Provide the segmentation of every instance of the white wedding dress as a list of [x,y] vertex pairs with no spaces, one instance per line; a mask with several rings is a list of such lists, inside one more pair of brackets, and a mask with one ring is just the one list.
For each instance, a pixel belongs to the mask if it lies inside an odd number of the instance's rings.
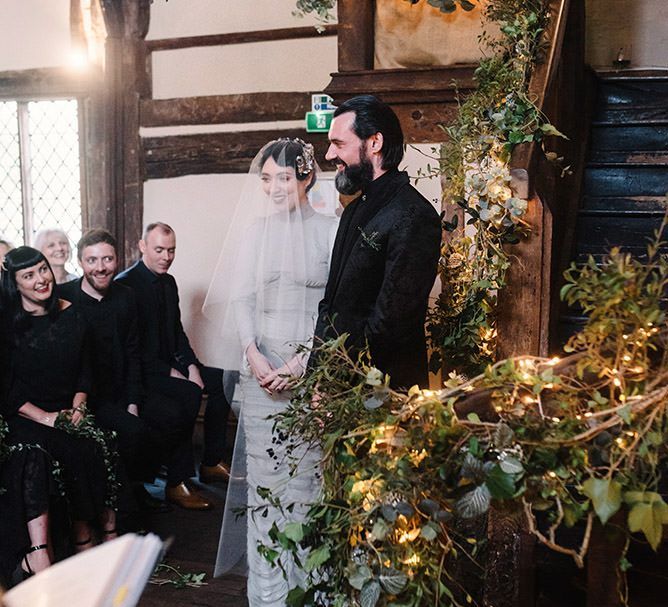
[[[284,410],[291,396],[289,391],[268,395],[251,373],[245,360],[240,373],[241,400],[237,441],[215,574],[230,570],[239,571],[243,556],[241,548],[245,545],[248,570],[248,602],[251,607],[284,606],[287,593],[292,587],[303,585],[304,577],[287,553],[280,557],[286,573],[286,580],[279,568],[270,564],[257,550],[258,544],[272,545],[268,533],[274,522],[281,530],[287,522],[303,520],[310,504],[317,498],[319,491],[318,469],[320,453],[313,450],[302,454],[297,470],[290,474],[290,464],[284,459],[284,449],[278,441],[272,442],[272,421],[268,417]],[[239,296],[231,301],[242,348],[253,341],[276,369],[294,356],[298,345],[307,343],[312,337],[319,303],[324,293],[336,224],[336,219],[316,213],[309,206],[301,212],[299,237],[295,238],[275,221],[261,229],[252,229],[243,244],[245,251],[239,253],[238,259],[248,262]],[[267,517],[251,510],[268,504],[257,493],[257,487],[269,488],[283,505],[296,504],[291,514],[270,506]],[[299,268],[290,273],[285,272],[285,255],[303,256],[304,264],[292,264]],[[243,531],[233,510],[248,507]]]

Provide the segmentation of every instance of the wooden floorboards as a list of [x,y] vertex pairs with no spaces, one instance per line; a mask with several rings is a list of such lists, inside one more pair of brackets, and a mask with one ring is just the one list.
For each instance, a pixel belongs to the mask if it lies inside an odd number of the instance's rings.
[[[198,485],[215,503],[214,510],[201,512],[189,511],[176,507],[169,513],[153,515],[146,520],[146,528],[164,539],[174,536],[173,543],[164,562],[177,567],[184,573],[205,573],[206,585],[196,588],[176,588],[172,585],[148,585],[139,603],[139,607],[243,607],[247,606],[246,595],[246,581],[243,576],[227,575],[217,578],[212,577],[222,518],[225,493],[225,485]],[[152,494],[161,497],[162,485],[157,484],[151,487]]]

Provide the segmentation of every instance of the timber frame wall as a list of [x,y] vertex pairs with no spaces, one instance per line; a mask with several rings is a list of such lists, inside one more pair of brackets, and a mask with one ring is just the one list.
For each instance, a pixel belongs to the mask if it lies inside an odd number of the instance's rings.
[[116,201],[107,223],[125,246],[123,264],[130,261],[142,228],[144,180],[199,174],[246,172],[257,150],[269,139],[281,137],[303,137],[314,143],[318,160],[323,163],[327,144],[326,134],[306,134],[304,129],[288,129],[139,137],[139,127],[155,127],[228,123],[244,123],[283,120],[301,120],[310,108],[310,92],[282,92],[203,96],[156,100],[152,98],[151,56],[153,52],[203,46],[214,46],[338,35],[339,69],[325,90],[338,102],[356,94],[372,92],[393,106],[402,121],[408,142],[437,143],[445,139],[439,124],[450,122],[457,110],[456,91],[452,81],[457,80],[459,91],[464,93],[473,87],[473,65],[407,70],[373,70],[374,0],[338,0],[339,25],[327,25],[320,33],[313,27],[298,27],[145,41],[150,13],[150,0],[101,0],[110,36],[107,47],[106,121],[110,199]]
[[[91,88],[97,92],[90,108],[93,146],[81,155],[88,160],[88,173],[96,187],[90,196],[84,227],[105,226],[124,244],[119,252],[119,265],[129,265],[136,255],[136,243],[141,236],[143,217],[143,184],[145,180],[200,174],[246,172],[257,150],[269,139],[284,137],[307,137],[304,129],[287,129],[140,137],[140,127],[153,127],[239,123],[302,119],[311,106],[310,92],[255,93],[232,95],[219,95],[156,100],[152,98],[152,53],[184,48],[294,39],[337,35],[337,25],[328,25],[320,33],[313,27],[297,27],[145,41],[150,19],[151,0],[100,0],[107,31],[105,73]],[[317,156],[322,163],[326,149],[326,135],[307,134],[315,146]]]

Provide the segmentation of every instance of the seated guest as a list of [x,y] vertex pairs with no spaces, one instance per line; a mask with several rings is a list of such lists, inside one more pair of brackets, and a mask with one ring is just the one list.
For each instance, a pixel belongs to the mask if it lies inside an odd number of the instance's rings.
[[77,278],[76,274],[72,273],[66,268],[66,264],[71,260],[71,249],[69,239],[65,232],[60,229],[43,229],[36,233],[34,240],[34,247],[43,253],[51,267],[55,278],[56,284],[60,284],[68,282]]
[[[23,445],[12,449],[6,442],[7,424],[0,415],[0,587],[9,587],[48,567],[53,560],[48,534],[50,498],[58,492],[53,483],[52,471],[54,463],[45,451],[35,445]],[[0,369],[10,369],[6,332],[2,330],[0,334]],[[7,373],[1,373],[0,378],[0,402],[5,403]],[[5,317],[6,313],[0,306],[0,317]]]
[[[0,584],[9,587],[48,567],[52,561],[48,530],[49,518],[50,494],[56,493],[51,474],[52,463],[45,451],[33,446],[26,446],[10,453],[5,457],[0,456],[0,544]],[[3,450],[3,437],[0,435],[0,454]]]
[[189,509],[208,509],[212,505],[184,482],[194,475],[193,461],[192,434],[203,391],[208,395],[204,424],[204,450],[199,478],[205,483],[229,479],[229,468],[222,462],[225,446],[225,435],[229,406],[223,390],[223,370],[202,366],[197,359],[181,324],[178,292],[176,281],[168,272],[175,256],[176,240],[173,228],[163,223],[153,223],[148,226],[138,245],[143,258],[117,276],[118,281],[133,288],[137,297],[143,380],[147,393],[143,416],[160,427],[182,427],[180,447],[169,458],[166,496],[169,501]]
[[54,295],[54,276],[44,255],[34,248],[23,246],[8,252],[3,264],[0,284],[4,301],[3,328],[11,363],[6,381],[6,396],[1,412],[8,424],[7,443],[12,444],[38,444],[52,458],[58,462],[72,521],[72,528],[76,550],[83,550],[93,546],[92,524],[99,524],[104,541],[116,538],[115,511],[107,505],[113,500],[110,484],[111,470],[107,468],[101,446],[92,439],[78,436],[55,426],[58,418],[69,418],[75,428],[85,419],[87,394],[90,390],[90,365],[88,361],[87,333],[86,324],[71,304]]
[[99,426],[116,432],[119,452],[139,505],[148,510],[165,510],[165,504],[151,497],[145,489],[143,483],[153,481],[159,465],[159,454],[165,447],[159,435],[140,414],[143,396],[137,322],[137,307],[133,290],[113,280],[117,270],[116,240],[107,230],[95,229],[84,234],[77,246],[78,259],[84,277],[57,287],[57,294],[77,307],[89,326],[92,346],[93,392],[90,397],[90,407]]

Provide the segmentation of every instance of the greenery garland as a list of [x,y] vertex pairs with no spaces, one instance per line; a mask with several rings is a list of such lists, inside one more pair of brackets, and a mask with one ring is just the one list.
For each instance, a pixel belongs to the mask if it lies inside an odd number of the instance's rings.
[[[464,532],[462,521],[484,514],[494,501],[516,504],[524,514],[530,531],[549,548],[569,555],[582,567],[595,518],[604,524],[623,510],[628,534],[640,531],[655,550],[662,537],[662,525],[668,522],[668,506],[657,490],[660,463],[664,461],[668,419],[668,326],[665,309],[668,280],[668,260],[651,247],[648,262],[637,261],[615,249],[599,268],[592,259],[582,269],[570,268],[563,294],[569,303],[580,305],[590,316],[585,328],[568,342],[566,359],[548,359],[524,356],[498,362],[470,381],[452,376],[442,391],[412,389],[405,395],[388,389],[388,378],[370,365],[366,353],[352,360],[345,349],[345,336],[323,346],[320,366],[296,387],[296,396],[285,412],[276,416],[276,430],[296,468],[302,448],[323,448],[323,496],[311,507],[306,521],[271,530],[272,545],[260,549],[271,562],[280,565],[282,551],[290,551],[308,574],[307,588],[292,588],[287,604],[380,605],[459,605],[473,600],[456,575],[456,557],[476,555],[475,539]],[[559,530],[581,523],[580,546],[561,545]],[[291,509],[292,505],[268,498],[275,507]]]
[[428,332],[434,352],[430,361],[433,372],[441,369],[475,375],[494,359],[496,347],[496,313],[498,292],[505,286],[505,277],[510,262],[506,248],[528,234],[529,227],[523,219],[528,202],[515,196],[510,187],[509,160],[515,145],[528,142],[542,142],[546,135],[561,135],[540,112],[528,95],[528,84],[532,67],[539,58],[544,44],[542,37],[549,16],[543,0],[490,0],[485,9],[485,20],[499,25],[500,37],[493,38],[484,33],[482,40],[492,52],[492,56],[482,59],[475,73],[478,88],[462,103],[455,123],[445,129],[450,139],[440,149],[440,165],[436,173],[444,176],[447,184],[443,198],[445,204],[462,208],[467,229],[458,225],[457,215],[444,226],[450,235],[443,244],[440,272],[443,289],[428,319]]
[[[6,442],[6,438],[9,432],[8,424],[4,418],[0,415],[0,469],[4,463],[8,461],[12,454],[31,449],[38,449],[44,452],[47,456],[50,463],[50,469],[51,477],[54,481],[57,494],[63,498],[65,495],[65,490],[64,483],[62,479],[62,470],[58,461],[52,458],[50,454],[43,449],[39,444],[20,443],[11,445]],[[6,487],[0,486],[0,495],[7,491]]]
[[77,425],[72,423],[73,410],[63,410],[58,414],[54,427],[74,436],[92,440],[96,442],[102,456],[107,474],[106,486],[107,490],[105,505],[110,508],[116,508],[121,485],[117,475],[119,455],[113,444],[116,435],[114,431],[105,431],[97,426],[93,414],[86,412]]

